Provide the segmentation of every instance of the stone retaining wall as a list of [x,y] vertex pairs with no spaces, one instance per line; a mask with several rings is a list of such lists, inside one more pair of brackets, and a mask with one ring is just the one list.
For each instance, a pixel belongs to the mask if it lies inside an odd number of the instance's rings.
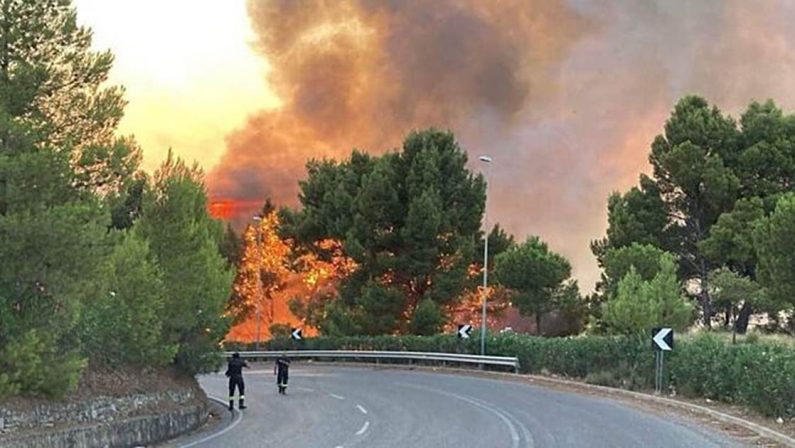
[[0,407],[0,446],[7,448],[42,446],[57,448],[108,447],[131,447],[150,444],[172,438],[197,428],[207,421],[209,409],[203,393],[197,389],[183,389],[183,390],[116,397],[99,397],[95,399],[76,402],[37,404],[26,410],[9,409]]

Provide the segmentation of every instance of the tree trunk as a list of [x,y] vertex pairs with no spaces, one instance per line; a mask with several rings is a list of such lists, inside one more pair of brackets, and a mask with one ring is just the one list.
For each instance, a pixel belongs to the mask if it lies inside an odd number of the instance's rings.
[[541,335],[542,335],[541,329],[542,313],[538,310],[535,315],[536,325],[536,334],[540,336]]
[[750,316],[752,315],[753,311],[752,306],[747,302],[745,302],[739,312],[737,318],[735,322],[735,328],[737,333],[741,334],[745,334],[748,328]]
[[724,325],[723,323],[724,328],[729,328],[729,326],[731,322],[731,317],[733,306],[730,304],[725,307]]
[[699,293],[699,297],[702,308],[704,325],[708,328],[711,328],[712,309],[709,292],[708,271],[705,259],[700,256],[699,267],[699,273],[701,289]]

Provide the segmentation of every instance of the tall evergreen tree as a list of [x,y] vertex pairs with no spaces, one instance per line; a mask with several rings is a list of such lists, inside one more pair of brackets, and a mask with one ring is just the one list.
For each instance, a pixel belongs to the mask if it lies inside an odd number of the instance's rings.
[[343,281],[340,299],[327,314],[329,320],[339,319],[339,323],[326,326],[340,332],[361,331],[369,333],[427,331],[428,328],[439,328],[442,322],[429,322],[442,316],[428,303],[424,305],[421,319],[412,318],[422,302],[428,300],[440,309],[455,300],[467,285],[468,271],[478,239],[485,198],[485,185],[481,176],[475,176],[466,168],[467,158],[450,133],[428,130],[410,134],[405,140],[402,151],[375,157],[354,151],[349,159],[341,163],[329,161],[312,162],[308,165],[309,177],[301,185],[302,211],[292,224],[299,239],[306,244],[329,237],[344,241],[346,253],[358,264],[358,269]]
[[37,145],[68,153],[68,159],[75,171],[72,182],[83,188],[104,193],[120,191],[124,182],[136,171],[140,160],[140,150],[130,138],[116,138],[115,133],[124,109],[123,88],[105,85],[114,59],[110,52],[95,52],[91,50],[91,30],[77,25],[76,13],[71,0],[42,0],[38,1],[0,0],[0,108],[17,121],[25,123],[35,133]]
[[91,52],[91,32],[77,26],[75,12],[68,0],[46,0],[40,1],[0,0],[0,257],[7,261],[0,266],[0,368],[4,373],[0,393],[61,394],[75,386],[83,362],[78,353],[79,345],[74,328],[84,303],[103,293],[97,279],[112,244],[106,234],[111,220],[95,193],[108,194],[119,190],[140,162],[137,148],[130,139],[117,140],[114,135],[124,104],[120,89],[103,87],[112,62],[111,54]]
[[770,300],[777,303],[779,309],[791,310],[795,309],[795,237],[795,193],[790,193],[780,198],[774,212],[768,218],[761,220],[754,233],[754,240],[759,260],[759,281],[766,289]]
[[535,316],[537,333],[542,334],[542,317],[557,305],[561,301],[571,302],[572,296],[579,296],[575,282],[570,279],[571,273],[571,267],[569,261],[562,256],[549,250],[547,244],[536,237],[531,237],[521,244],[513,247],[496,257],[494,273],[495,281],[500,285],[513,290],[514,296],[512,301],[523,314]]
[[710,107],[705,100],[697,97],[686,97],[678,102],[673,113],[665,125],[665,133],[654,140],[650,157],[656,181],[676,235],[675,251],[679,256],[685,276],[698,278],[700,285],[699,299],[701,303],[704,324],[710,325],[712,312],[709,294],[708,279],[711,268],[709,261],[700,250],[699,243],[708,237],[710,228],[722,213],[730,209],[736,200],[739,188],[739,179],[723,160],[732,160],[738,156],[738,132],[732,119],[723,115],[716,107]]
[[203,372],[215,368],[220,359],[218,343],[227,333],[229,321],[222,316],[229,295],[234,274],[218,250],[223,231],[223,225],[210,217],[207,208],[207,199],[202,181],[202,172],[195,166],[191,168],[170,154],[155,174],[151,188],[144,195],[143,212],[133,229],[149,243],[163,274],[167,300],[164,312],[164,331],[167,343],[178,345],[176,364],[190,372]]
[[[0,110],[0,205],[0,259],[5,260],[0,265],[0,365],[9,377],[6,391],[34,394],[61,394],[74,387],[83,364],[78,355],[74,330],[81,304],[95,293],[95,277],[106,254],[108,217],[95,199],[74,189],[71,181],[74,175],[64,155],[50,148],[41,148],[35,142],[38,136],[28,125],[15,122]],[[42,372],[31,373],[32,366],[44,364],[53,367]]]

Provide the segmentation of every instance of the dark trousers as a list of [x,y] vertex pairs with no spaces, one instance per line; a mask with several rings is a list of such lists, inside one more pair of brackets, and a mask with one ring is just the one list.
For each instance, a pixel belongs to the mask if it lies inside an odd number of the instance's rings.
[[277,383],[278,385],[286,387],[288,382],[288,369],[280,368],[282,369],[278,369],[277,376]]
[[230,401],[234,400],[235,387],[239,392],[241,401],[244,397],[245,385],[242,376],[231,376],[229,379],[229,399]]

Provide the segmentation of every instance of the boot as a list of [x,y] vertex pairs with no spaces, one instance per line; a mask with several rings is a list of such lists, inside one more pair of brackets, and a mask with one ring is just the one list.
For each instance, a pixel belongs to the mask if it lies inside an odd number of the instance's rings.
[[241,410],[246,409],[246,407],[244,403],[244,397],[241,396],[239,400],[239,409]]
[[234,409],[234,400],[232,399],[229,400],[229,405],[228,407],[229,411],[233,411]]

